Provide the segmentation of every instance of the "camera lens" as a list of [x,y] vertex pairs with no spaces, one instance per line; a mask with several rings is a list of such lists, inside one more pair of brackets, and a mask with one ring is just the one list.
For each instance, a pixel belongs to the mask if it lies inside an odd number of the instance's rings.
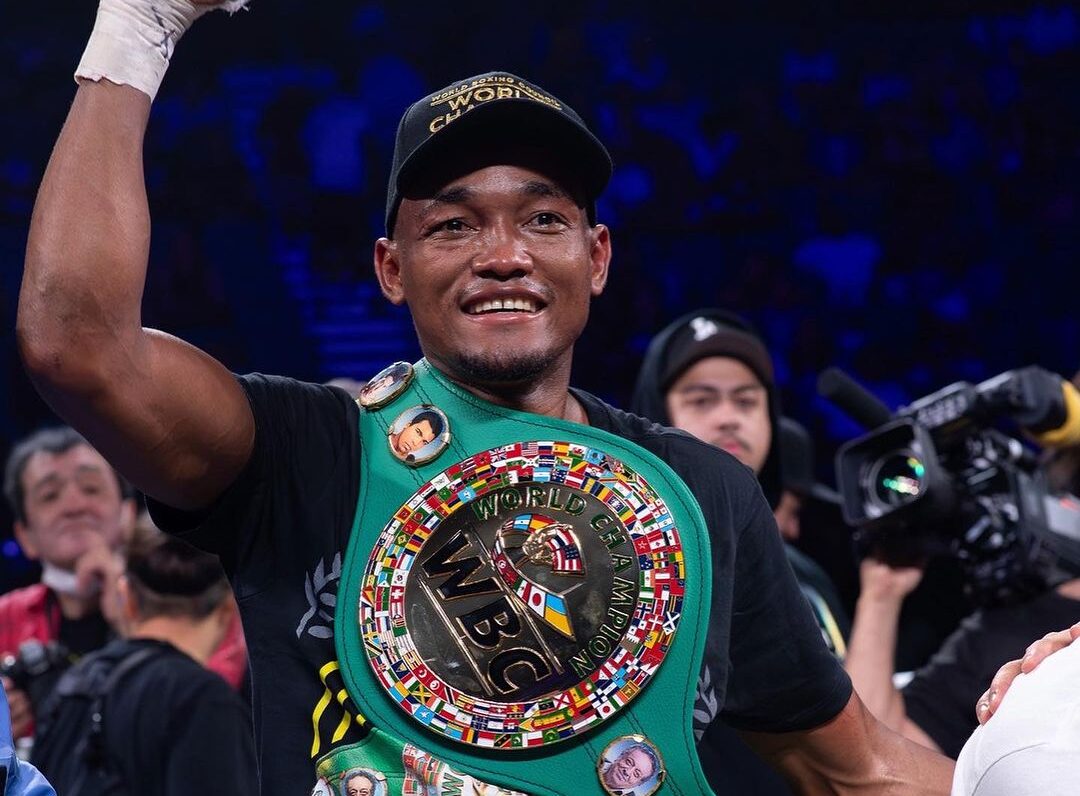
[[925,468],[921,460],[910,451],[893,451],[879,459],[872,468],[870,482],[873,492],[872,496],[874,501],[881,509],[888,510],[911,502],[922,494],[924,484]]

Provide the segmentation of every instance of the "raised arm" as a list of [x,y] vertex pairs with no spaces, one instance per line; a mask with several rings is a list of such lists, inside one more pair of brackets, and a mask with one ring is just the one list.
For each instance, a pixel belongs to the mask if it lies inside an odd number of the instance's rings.
[[775,765],[800,794],[841,794],[845,796],[918,796],[944,795],[949,793],[954,763],[947,758],[898,735],[879,723],[866,709],[853,691],[851,697],[844,709],[829,722],[812,730],[786,733],[743,733],[743,737],[761,756]]
[[903,697],[893,683],[893,677],[900,611],[904,600],[917,586],[922,576],[922,567],[895,568],[868,556],[860,564],[860,590],[844,665],[857,692],[870,713],[892,730],[921,745],[936,751],[941,749],[932,738],[908,717]]
[[[150,222],[141,155],[152,100],[146,91],[102,79],[82,81],[46,171],[32,216],[17,318],[18,347],[31,378],[44,399],[142,490],[173,507],[192,510],[207,506],[234,480],[251,454],[255,423],[242,390],[226,369],[208,355],[172,336],[141,327],[141,302],[149,252]],[[138,47],[144,38],[111,37],[111,47]],[[143,54],[125,52],[119,60],[127,64],[139,61]],[[125,0],[120,6],[138,5],[137,0]]]

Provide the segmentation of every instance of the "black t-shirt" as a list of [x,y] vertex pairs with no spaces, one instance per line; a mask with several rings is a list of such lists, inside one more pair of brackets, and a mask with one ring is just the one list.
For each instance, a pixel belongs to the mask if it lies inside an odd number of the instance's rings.
[[[718,793],[730,793],[742,796],[790,796],[794,792],[781,775],[757,757],[741,737],[722,720],[717,720],[708,727],[698,746],[705,775]],[[826,573],[812,559],[786,543],[784,547],[789,564],[817,622],[822,639],[831,653],[841,659],[846,650],[846,641],[850,633],[850,624],[834,586]]]
[[[66,677],[89,676],[85,671],[97,666],[109,674],[120,661],[147,647],[155,652],[123,676],[104,700],[105,751],[109,762],[130,792],[146,796],[253,796],[259,792],[249,713],[233,689],[218,675],[166,642],[146,639],[114,640],[101,650],[84,657]],[[38,760],[48,776],[48,760]],[[64,792],[62,783],[55,783],[60,793]]]
[[61,618],[59,625],[58,640],[71,655],[78,657],[102,648],[112,636],[111,628],[101,614],[96,612],[78,619]]
[[[256,424],[255,450],[245,471],[205,517],[194,517],[148,501],[160,526],[220,555],[234,586],[242,614],[252,673],[256,745],[265,793],[298,793],[314,781],[312,758],[362,735],[350,701],[342,696],[333,641],[333,617],[342,560],[358,499],[359,467],[358,406],[343,390],[276,377],[253,375],[240,378],[250,401]],[[575,393],[587,410],[591,424],[635,442],[659,456],[681,476],[700,503],[710,531],[714,567],[710,623],[694,721],[698,736],[720,712],[733,727],[764,731],[784,731],[817,726],[837,714],[850,697],[850,681],[825,646],[788,565],[772,516],[751,471],[727,454],[688,435],[621,412],[584,393]]]
[[1033,639],[1071,625],[1080,620],[1080,602],[1051,591],[1023,604],[977,612],[966,619],[924,667],[918,671],[902,692],[908,717],[933,739],[945,754],[955,759],[977,725],[974,706],[1002,664],[1021,656]]

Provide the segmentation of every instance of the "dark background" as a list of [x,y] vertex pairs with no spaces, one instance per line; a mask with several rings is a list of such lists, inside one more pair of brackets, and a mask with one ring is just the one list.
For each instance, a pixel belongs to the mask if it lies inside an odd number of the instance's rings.
[[[207,349],[236,371],[262,370],[319,381],[342,375],[364,379],[392,360],[419,356],[407,316],[380,299],[370,268],[371,243],[381,232],[386,179],[396,121],[407,103],[442,85],[492,68],[513,71],[539,83],[581,112],[613,152],[617,172],[599,207],[616,241],[612,278],[578,350],[575,383],[624,406],[649,336],[674,317],[697,306],[721,306],[743,313],[760,327],[775,352],[785,408],[817,435],[819,474],[830,481],[834,447],[860,429],[814,394],[816,374],[827,365],[842,365],[895,407],[957,380],[978,380],[1032,362],[1070,376],[1080,365],[1077,255],[1080,224],[1080,14],[1067,4],[980,4],[977,12],[938,2],[869,9],[843,3],[752,3],[742,10],[717,10],[713,4],[615,2],[504,4],[289,2],[255,0],[249,13],[208,16],[182,41],[151,118],[146,163],[155,233],[144,320]],[[35,427],[55,421],[23,376],[13,345],[14,310],[34,192],[74,91],[71,75],[94,18],[93,2],[43,0],[6,6],[0,49],[0,452]],[[807,547],[831,551],[834,574],[850,598],[852,584],[846,534],[831,517],[832,530],[808,533]],[[7,536],[0,536],[0,588],[34,576]]]

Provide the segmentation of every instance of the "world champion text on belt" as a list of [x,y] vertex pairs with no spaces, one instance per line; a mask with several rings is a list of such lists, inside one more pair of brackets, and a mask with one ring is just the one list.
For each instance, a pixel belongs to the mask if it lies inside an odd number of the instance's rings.
[[679,622],[686,583],[682,549],[675,521],[661,497],[631,466],[597,448],[561,441],[533,441],[501,446],[474,455],[445,469],[414,493],[384,527],[370,555],[362,580],[358,614],[362,642],[377,679],[396,704],[428,729],[456,741],[490,748],[511,749],[545,746],[593,728],[619,711],[651,680],[667,654]]

